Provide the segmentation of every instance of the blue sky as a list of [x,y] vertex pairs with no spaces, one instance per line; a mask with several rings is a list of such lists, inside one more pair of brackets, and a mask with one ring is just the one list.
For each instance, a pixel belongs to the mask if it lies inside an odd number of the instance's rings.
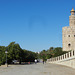
[[69,22],[70,10],[73,8],[71,7],[75,8],[75,0],[0,0],[0,44],[1,46],[5,46],[9,45],[10,42],[15,41],[15,42],[20,44],[21,48],[29,50],[36,52],[40,51],[44,49],[46,50],[50,48],[51,47],[62,47],[62,27],[67,26],[69,26]]

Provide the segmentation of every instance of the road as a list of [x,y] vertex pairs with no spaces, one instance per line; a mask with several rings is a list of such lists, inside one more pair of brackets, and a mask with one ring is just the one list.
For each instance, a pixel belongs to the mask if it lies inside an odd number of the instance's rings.
[[52,64],[45,64],[40,63],[36,64],[24,65],[9,65],[9,67],[0,67],[0,75],[75,75],[75,69],[68,67],[60,65]]

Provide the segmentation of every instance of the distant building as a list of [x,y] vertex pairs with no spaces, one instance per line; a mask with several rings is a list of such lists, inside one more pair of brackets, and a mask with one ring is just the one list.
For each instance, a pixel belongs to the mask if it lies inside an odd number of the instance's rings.
[[69,17],[69,26],[67,27],[63,27],[62,30],[62,41],[63,47],[63,51],[75,50],[75,10],[72,8],[71,12],[70,10],[71,14]]

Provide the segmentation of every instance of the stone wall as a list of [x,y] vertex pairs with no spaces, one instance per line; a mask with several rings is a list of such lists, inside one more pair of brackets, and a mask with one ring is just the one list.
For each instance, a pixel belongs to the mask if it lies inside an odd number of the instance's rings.
[[75,50],[73,50],[63,55],[56,57],[48,59],[47,60],[48,63],[52,63],[64,65],[74,68],[75,68]]

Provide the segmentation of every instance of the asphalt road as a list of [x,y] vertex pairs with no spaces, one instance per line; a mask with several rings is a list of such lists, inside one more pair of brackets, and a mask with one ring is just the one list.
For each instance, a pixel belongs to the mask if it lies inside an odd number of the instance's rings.
[[40,63],[36,64],[24,65],[9,65],[9,67],[0,67],[0,75],[75,75],[75,69],[68,67],[60,65],[52,64],[45,64]]

